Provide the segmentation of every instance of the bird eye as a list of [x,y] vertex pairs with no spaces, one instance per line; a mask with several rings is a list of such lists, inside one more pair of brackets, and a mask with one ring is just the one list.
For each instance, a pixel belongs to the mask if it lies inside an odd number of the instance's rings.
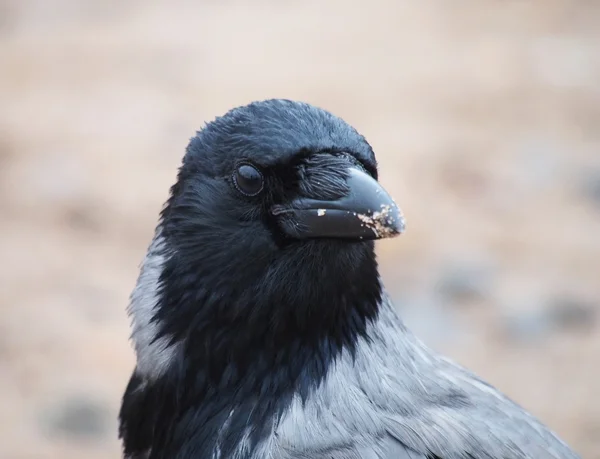
[[258,194],[262,191],[264,185],[264,181],[262,173],[258,169],[251,165],[247,164],[243,164],[238,166],[233,175],[233,181],[235,186],[238,191],[247,196],[254,196]]

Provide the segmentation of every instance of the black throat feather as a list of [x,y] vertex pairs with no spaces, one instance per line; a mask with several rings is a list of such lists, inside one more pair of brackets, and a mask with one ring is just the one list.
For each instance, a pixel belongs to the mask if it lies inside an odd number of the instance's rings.
[[[150,449],[149,458],[210,457],[218,446],[223,457],[231,457],[242,441],[246,444],[245,454],[236,457],[250,457],[253,450],[271,431],[295,395],[304,399],[318,386],[342,350],[353,353],[358,340],[365,336],[368,323],[376,318],[381,297],[381,290],[373,247],[371,242],[308,241],[297,247],[292,245],[261,257],[249,250],[247,258],[221,260],[221,269],[216,271],[208,253],[203,263],[201,247],[177,246],[181,238],[166,224],[164,230],[166,240],[175,250],[166,263],[161,278],[161,298],[155,319],[160,325],[160,334],[183,346],[165,374],[150,382],[134,373],[125,394],[121,414],[121,428],[126,455],[134,457]],[[248,241],[238,241],[239,246],[253,247]]]

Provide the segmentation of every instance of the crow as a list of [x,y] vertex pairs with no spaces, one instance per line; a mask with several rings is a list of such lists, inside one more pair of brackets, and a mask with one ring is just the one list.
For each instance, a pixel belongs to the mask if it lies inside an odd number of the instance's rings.
[[373,242],[404,232],[404,217],[395,202],[378,182],[378,170],[372,147],[353,127],[329,112],[305,103],[275,98],[238,107],[207,124],[191,139],[145,258],[129,306],[137,362],[121,401],[119,433],[127,459],[526,459],[571,459],[579,456],[528,412],[472,373],[429,349],[404,326],[381,282]]

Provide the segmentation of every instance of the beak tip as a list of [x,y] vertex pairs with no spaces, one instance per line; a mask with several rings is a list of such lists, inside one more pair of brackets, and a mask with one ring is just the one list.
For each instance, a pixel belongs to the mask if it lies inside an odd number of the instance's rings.
[[381,204],[381,210],[373,212],[369,214],[363,214],[357,213],[356,216],[362,223],[366,227],[373,231],[375,238],[380,239],[396,237],[405,231],[405,220],[399,208],[394,204]]

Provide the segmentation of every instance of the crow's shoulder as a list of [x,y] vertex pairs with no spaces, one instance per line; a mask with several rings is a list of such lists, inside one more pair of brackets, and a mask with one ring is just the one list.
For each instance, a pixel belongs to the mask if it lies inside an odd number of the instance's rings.
[[553,459],[577,459],[578,455],[531,415],[491,386],[463,368],[431,351],[405,328],[387,299],[369,334],[370,340],[361,343],[356,356],[342,355],[320,388],[307,401],[295,400],[276,430],[274,444],[283,458],[294,458],[447,459],[522,459],[534,457]]

